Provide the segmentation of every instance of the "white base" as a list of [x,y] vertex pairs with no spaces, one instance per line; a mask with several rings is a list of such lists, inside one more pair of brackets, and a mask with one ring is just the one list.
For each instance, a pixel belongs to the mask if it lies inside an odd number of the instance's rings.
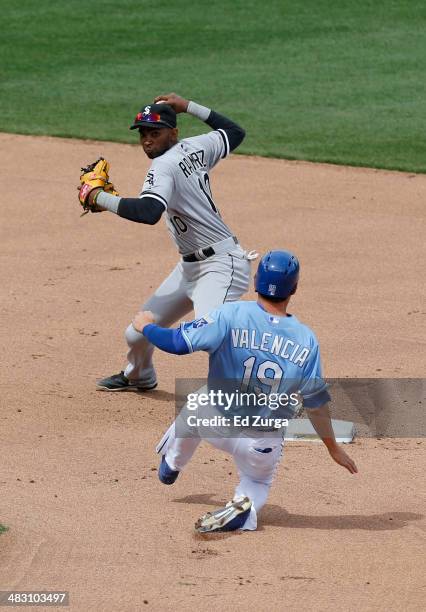
[[[285,441],[321,441],[314,429],[309,419],[295,419],[289,421],[285,437]],[[348,443],[352,442],[355,436],[355,427],[353,422],[340,420],[332,419],[333,430],[338,443]]]

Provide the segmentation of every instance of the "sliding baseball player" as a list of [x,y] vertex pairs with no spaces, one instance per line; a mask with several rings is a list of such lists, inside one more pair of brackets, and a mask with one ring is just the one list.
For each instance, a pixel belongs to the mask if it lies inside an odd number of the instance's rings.
[[[198,532],[256,530],[258,513],[265,503],[282,452],[286,421],[296,413],[300,397],[313,425],[334,461],[353,474],[357,472],[356,464],[336,442],[327,406],[330,397],[322,377],[319,347],[314,333],[287,310],[290,298],[296,292],[299,275],[299,264],[296,256],[284,251],[270,251],[260,261],[255,279],[255,289],[258,294],[258,302],[240,301],[223,305],[199,319],[174,329],[165,329],[153,323],[153,315],[148,312],[139,312],[132,323],[136,334],[141,334],[154,345],[167,352],[183,355],[201,350],[209,353],[208,391],[210,403],[193,412],[189,403],[165,434],[157,448],[162,457],[159,469],[159,478],[165,484],[173,484],[190,459],[203,438],[216,447],[232,455],[241,476],[232,501],[224,507],[203,516],[195,525]],[[240,391],[252,392],[257,401],[254,406],[236,406],[236,398]],[[229,381],[240,381],[233,397],[228,393],[224,399],[223,389]],[[266,397],[270,401],[260,403],[260,397]],[[277,406],[277,397],[286,399]]]

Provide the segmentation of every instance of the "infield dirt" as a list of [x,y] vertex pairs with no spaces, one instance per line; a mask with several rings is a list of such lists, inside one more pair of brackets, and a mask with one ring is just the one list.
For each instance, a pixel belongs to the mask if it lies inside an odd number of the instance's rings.
[[[1,222],[2,350],[0,523],[10,528],[0,535],[0,590],[69,590],[72,611],[194,610],[207,607],[211,610],[278,610],[407,611],[424,609],[425,439],[358,439],[347,449],[358,465],[359,475],[352,476],[331,461],[321,444],[288,444],[257,532],[207,537],[195,536],[192,529],[197,517],[229,500],[237,477],[231,460],[204,443],[174,487],[164,487],[157,481],[155,445],[174,415],[174,378],[206,375],[206,355],[179,357],[156,353],[159,389],[145,394],[109,394],[95,390],[95,379],[121,370],[125,356],[124,330],[139,306],[178,260],[163,223],[148,228],[106,213],[81,217],[75,189],[80,167],[102,154],[111,162],[111,177],[122,195],[137,195],[149,162],[137,146],[0,134],[2,193]],[[425,176],[233,155],[212,173],[212,188],[222,213],[246,249],[286,248],[299,254],[303,276],[290,310],[318,333],[326,377],[423,377],[425,373]]]

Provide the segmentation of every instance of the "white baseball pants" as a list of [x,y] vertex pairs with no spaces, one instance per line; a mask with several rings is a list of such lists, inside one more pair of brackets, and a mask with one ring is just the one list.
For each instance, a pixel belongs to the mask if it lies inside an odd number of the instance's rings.
[[[171,273],[154,293],[143,305],[141,309],[153,312],[157,324],[167,328],[193,310],[197,319],[227,301],[235,301],[248,291],[250,276],[250,259],[240,245],[235,245],[232,238],[217,244],[227,248],[222,252],[202,261],[192,262],[180,261]],[[127,355],[128,363],[124,373],[130,380],[150,383],[156,379],[152,358],[154,346],[129,324],[125,334],[129,350]]]
[[[202,439],[207,441],[215,447],[232,455],[239,474],[240,479],[234,493],[234,500],[241,497],[248,497],[252,502],[251,512],[243,528],[245,530],[255,530],[257,526],[257,515],[266,502],[276,469],[281,458],[284,444],[285,427],[273,437],[249,437],[243,434],[236,438],[228,438],[223,436],[213,437],[211,428],[198,427],[196,433],[192,427],[190,437],[184,437],[186,425],[184,414],[188,414],[184,409],[166,432],[157,447],[157,453],[164,455],[169,466],[173,470],[183,470],[192,457]],[[209,417],[213,415],[216,409],[208,406]]]

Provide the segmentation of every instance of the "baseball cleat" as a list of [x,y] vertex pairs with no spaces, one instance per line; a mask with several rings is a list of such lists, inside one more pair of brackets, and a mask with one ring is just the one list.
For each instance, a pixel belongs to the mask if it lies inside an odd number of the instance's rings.
[[233,531],[242,528],[246,521],[250,513],[252,502],[247,496],[237,501],[230,502],[224,507],[212,512],[208,512],[195,523],[195,529],[198,533],[221,532]]
[[100,380],[96,382],[98,389],[109,391],[141,391],[154,389],[157,385],[157,381],[154,379],[151,381],[146,382],[136,381],[130,381],[124,374],[122,370],[119,374],[115,374]]
[[163,454],[161,462],[158,469],[158,475],[159,479],[162,483],[167,485],[171,485],[175,482],[179,475],[179,471],[171,469],[167,463],[164,455]]

